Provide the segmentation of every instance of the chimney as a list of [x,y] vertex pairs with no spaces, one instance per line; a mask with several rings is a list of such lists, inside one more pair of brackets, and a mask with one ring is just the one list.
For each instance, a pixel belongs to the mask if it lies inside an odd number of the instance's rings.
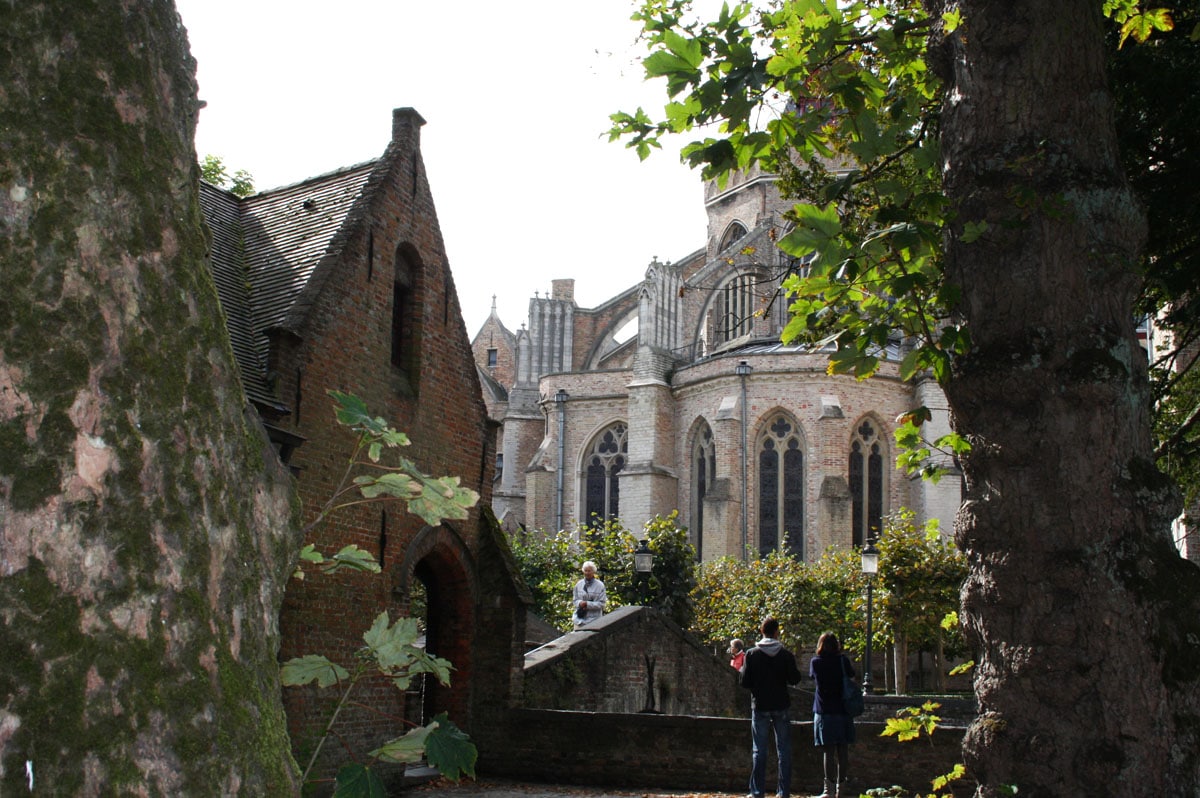
[[574,302],[574,278],[568,279],[560,279],[552,280],[552,299],[557,300]]
[[397,141],[409,136],[413,137],[415,146],[419,146],[420,140],[420,129],[426,122],[415,109],[410,107],[393,109],[393,119],[392,140]]

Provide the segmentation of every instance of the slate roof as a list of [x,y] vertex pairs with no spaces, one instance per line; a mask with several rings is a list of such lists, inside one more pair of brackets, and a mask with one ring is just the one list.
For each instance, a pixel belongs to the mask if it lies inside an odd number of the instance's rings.
[[297,305],[320,264],[337,258],[341,253],[348,220],[365,196],[364,187],[379,161],[370,161],[249,197],[244,200],[245,249],[253,291],[256,328],[261,332],[279,327],[297,330]]
[[497,380],[492,375],[476,364],[476,370],[480,380],[481,385],[484,390],[490,397],[493,402],[507,402],[509,397],[508,390]]
[[367,162],[241,199],[202,181],[200,196],[202,210],[212,232],[212,271],[248,399],[282,413],[288,409],[274,394],[266,369],[270,329],[283,328],[299,333],[313,295],[319,288],[321,264],[330,264],[340,257],[347,235],[366,204],[368,180],[381,161]]
[[226,325],[247,396],[252,402],[283,410],[267,386],[265,367],[266,339],[256,333],[251,306],[251,287],[246,268],[242,243],[243,231],[240,199],[231,193],[201,181],[200,188],[200,204],[212,234],[211,257],[211,271],[225,317]]

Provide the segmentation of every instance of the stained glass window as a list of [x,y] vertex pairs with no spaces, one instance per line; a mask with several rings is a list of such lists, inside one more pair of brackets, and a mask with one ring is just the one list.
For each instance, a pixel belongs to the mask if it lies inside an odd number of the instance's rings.
[[764,555],[785,545],[788,552],[803,560],[804,514],[804,490],[805,486],[803,440],[797,424],[784,414],[778,414],[769,423],[758,447],[758,510],[759,552]]
[[616,423],[606,428],[594,438],[585,462],[585,516],[590,527],[599,527],[606,521],[617,518],[619,514],[619,488],[618,475],[625,464],[627,456],[627,429],[624,423]]
[[863,546],[868,540],[877,540],[881,530],[885,511],[885,482],[884,465],[887,453],[875,422],[867,418],[856,427],[851,443],[849,463],[849,483],[851,495],[852,523],[852,543],[857,546]]

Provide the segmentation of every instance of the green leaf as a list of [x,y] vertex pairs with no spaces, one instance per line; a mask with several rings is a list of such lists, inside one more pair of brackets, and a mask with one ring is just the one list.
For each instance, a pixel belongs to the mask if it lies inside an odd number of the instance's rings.
[[384,496],[408,500],[421,495],[423,489],[420,483],[412,476],[406,473],[391,472],[378,476],[357,476],[354,481],[359,486],[360,491],[365,498],[373,498]]
[[350,674],[346,669],[320,655],[311,654],[289,660],[281,666],[281,679],[284,686],[301,686],[315,681],[319,687],[325,688],[349,679]]
[[380,668],[390,672],[395,669],[406,665],[413,660],[418,649],[413,645],[420,634],[416,620],[410,617],[400,618],[390,626],[388,614],[385,610],[378,615],[363,636],[364,641],[375,657]]
[[915,348],[907,353],[900,365],[899,374],[901,381],[909,381],[922,367],[921,359],[923,354],[920,348]]
[[698,69],[702,59],[702,49],[699,41],[685,37],[673,31],[666,31],[663,37],[663,41],[669,51],[684,61],[690,69]]
[[466,735],[448,719],[447,714],[443,712],[435,717],[430,724],[433,728],[426,740],[426,754],[429,764],[449,779],[456,781],[464,774],[474,779],[478,753],[476,748]]
[[335,411],[338,422],[349,427],[359,427],[370,421],[365,402],[355,395],[331,390],[329,394],[335,401]]
[[390,625],[386,611],[376,617],[371,627],[364,633],[363,638],[380,671],[391,678],[400,690],[407,689],[413,676],[422,673],[431,673],[442,685],[449,685],[452,666],[449,661],[429,654],[414,644],[421,634],[415,619],[407,617],[397,619],[394,625]]
[[334,573],[344,568],[380,574],[381,568],[370,553],[361,549],[355,544],[350,544],[343,548],[329,559],[322,569],[325,573]]
[[336,786],[333,794],[334,798],[387,798],[388,793],[380,776],[370,768],[357,763],[346,765],[339,769],[335,780]]
[[476,504],[479,498],[478,493],[460,485],[459,477],[443,477],[426,483],[427,487],[418,498],[411,500],[408,505],[409,511],[417,515],[433,527],[439,524],[445,519],[466,519],[469,515],[468,510]]
[[935,790],[939,790],[944,788],[951,782],[962,778],[966,774],[965,766],[961,763],[957,763],[954,767],[951,772],[937,777],[932,781],[932,785]]
[[838,214],[836,204],[831,202],[822,208],[809,204],[799,204],[794,209],[797,219],[796,227],[779,241],[778,247],[793,257],[803,257],[813,252],[820,250],[836,240],[842,231],[841,223]]
[[436,719],[427,726],[412,728],[403,736],[389,741],[382,746],[370,752],[370,755],[383,761],[400,764],[417,762],[423,759],[426,753],[426,742],[430,734],[437,726]]
[[975,664],[974,660],[968,660],[956,666],[949,671],[948,675],[955,676],[963,674],[968,672],[974,668]]
[[980,222],[968,222],[964,224],[964,228],[959,240],[963,243],[972,243],[977,240],[988,230],[989,226],[985,220]]
[[308,544],[302,548],[299,554],[300,559],[306,561],[319,564],[324,562],[324,558],[321,552],[317,551],[314,544]]
[[1168,9],[1158,8],[1142,13],[1133,14],[1121,27],[1121,35],[1118,47],[1122,46],[1131,35],[1137,43],[1144,43],[1150,38],[1155,30],[1162,31],[1170,31],[1173,27],[1173,20]]

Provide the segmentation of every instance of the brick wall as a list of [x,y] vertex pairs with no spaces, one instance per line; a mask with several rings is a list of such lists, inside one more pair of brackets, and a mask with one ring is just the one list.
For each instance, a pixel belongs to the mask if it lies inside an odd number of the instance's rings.
[[[479,775],[601,786],[736,791],[745,789],[750,767],[749,692],[741,688],[723,653],[716,655],[655,610],[625,606],[588,625],[587,631],[570,633],[524,655],[524,698],[510,710],[489,716],[494,722],[478,727]],[[901,745],[892,738],[880,738],[886,718],[921,699],[878,695],[868,697],[866,714],[858,720],[858,742],[851,750],[851,769],[860,787],[901,785],[913,791],[930,789],[929,779],[950,771],[959,760],[963,729],[976,712],[973,699],[940,698],[943,724],[933,737]],[[812,744],[812,693],[803,682],[792,690],[794,795],[820,785],[820,759]],[[648,677],[645,655],[655,656],[654,712],[646,712]],[[958,794],[970,794],[969,785],[963,785]],[[774,779],[773,759],[768,773]]]
[[[749,719],[659,715],[576,712],[517,708],[507,714],[503,728],[494,735],[506,741],[502,747],[481,744],[478,775],[581,785],[619,787],[657,787],[662,789],[736,792],[746,790],[751,762]],[[929,791],[931,778],[949,772],[961,759],[962,728],[939,728],[931,738],[903,743],[878,736],[883,724],[858,722],[858,742],[850,747],[850,769],[855,784],[860,788],[899,785],[911,791]],[[821,786],[821,759],[812,742],[811,721],[792,722],[793,765],[792,794],[815,794]],[[971,796],[975,784],[963,779],[955,788],[955,796]],[[773,753],[768,766],[768,791],[775,791],[775,762]]]

